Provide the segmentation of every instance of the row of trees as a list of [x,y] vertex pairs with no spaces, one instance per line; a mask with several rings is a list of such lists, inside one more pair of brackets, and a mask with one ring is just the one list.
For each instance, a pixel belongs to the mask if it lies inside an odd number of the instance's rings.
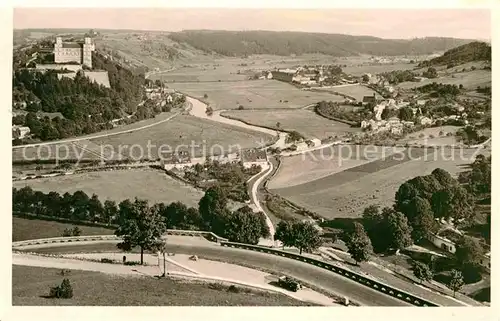
[[29,186],[19,189],[13,188],[13,211],[66,219],[76,222],[93,222],[121,226],[131,217],[149,215],[156,219],[156,214],[166,227],[173,229],[204,230],[211,231],[232,241],[253,244],[257,244],[260,238],[269,236],[269,230],[263,213],[255,213],[247,205],[232,212],[228,207],[228,199],[226,191],[217,185],[208,189],[205,194],[200,200],[198,208],[188,207],[181,202],[174,202],[170,204],[158,203],[149,206],[146,200],[136,199],[132,201],[127,199],[117,205],[115,201],[107,200],[102,203],[98,196],[94,194],[90,197],[82,191],[77,191],[73,194],[65,193],[61,196],[58,192],[45,193],[38,191],[33,191]]
[[459,93],[460,95],[460,89],[458,86],[450,84],[445,84],[437,83],[433,82],[433,83],[418,87],[416,90],[422,93],[428,93],[433,97],[442,97],[449,96],[453,97],[458,95]]

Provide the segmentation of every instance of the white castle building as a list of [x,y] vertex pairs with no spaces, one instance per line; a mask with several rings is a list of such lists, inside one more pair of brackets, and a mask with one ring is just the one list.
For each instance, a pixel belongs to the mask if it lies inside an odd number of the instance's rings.
[[64,63],[75,62],[86,66],[92,69],[92,53],[95,49],[95,46],[90,37],[85,37],[84,42],[63,42],[61,37],[57,37],[54,46],[54,59],[55,63]]

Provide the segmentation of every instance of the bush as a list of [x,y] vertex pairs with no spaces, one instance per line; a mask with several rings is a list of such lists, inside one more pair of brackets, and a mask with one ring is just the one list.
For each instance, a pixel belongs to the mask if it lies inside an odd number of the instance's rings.
[[50,289],[49,297],[54,298],[63,298],[67,299],[73,297],[73,290],[69,280],[69,279],[64,278],[60,286],[52,287]]
[[444,136],[444,132],[442,131],[440,131],[439,134],[439,136]]
[[114,263],[114,260],[106,258],[103,258],[99,261],[102,263]]
[[238,110],[244,110],[244,106],[243,105],[239,105]]
[[125,264],[123,265],[131,266],[140,265],[142,264],[138,261],[127,261],[123,263]]
[[208,287],[211,289],[220,291],[224,289],[224,287],[222,283],[210,283],[209,282]]
[[241,290],[234,285],[230,285],[227,290],[229,292],[235,293],[239,293],[240,291]]

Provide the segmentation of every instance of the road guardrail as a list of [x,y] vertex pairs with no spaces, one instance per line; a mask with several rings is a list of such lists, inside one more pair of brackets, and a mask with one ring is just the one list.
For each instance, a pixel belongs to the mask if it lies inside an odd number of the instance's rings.
[[438,306],[437,304],[433,303],[380,282],[361,275],[320,260],[315,259],[292,253],[270,248],[259,246],[239,243],[231,242],[221,242],[220,244],[227,247],[245,249],[284,257],[311,264],[338,274],[351,280],[393,297],[409,303],[416,306]]

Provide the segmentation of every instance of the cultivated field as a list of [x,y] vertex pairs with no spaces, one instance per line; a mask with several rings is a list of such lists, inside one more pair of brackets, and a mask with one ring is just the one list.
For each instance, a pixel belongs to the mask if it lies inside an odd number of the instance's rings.
[[[409,134],[397,143],[422,144],[429,146],[456,145],[457,141],[455,137],[456,131],[462,127],[459,126],[442,126],[438,127],[426,128],[425,129]],[[448,132],[452,134],[452,136],[447,136]]]
[[[312,111],[303,109],[289,110],[283,110],[235,110],[221,113],[221,115],[240,120],[258,126],[264,126],[276,129],[280,129],[289,131],[294,130],[299,132],[307,138],[317,138],[321,139],[336,135],[340,135],[347,132],[356,132],[361,130],[358,128],[354,128],[346,124],[327,119],[318,115]],[[279,122],[279,128],[276,126]]]
[[[180,115],[168,122],[136,132],[95,139],[91,140],[93,143],[106,146],[106,150],[112,150],[125,156],[137,159],[141,157],[141,150],[143,151],[142,158],[149,158],[156,159],[160,153],[172,152],[177,148],[180,150],[186,150],[191,154],[198,156],[213,154],[222,154],[230,151],[234,152],[240,149],[258,147],[260,142],[270,143],[275,137],[259,132],[222,124],[209,120],[200,119],[193,116]],[[151,146],[148,152],[148,144]]]
[[277,173],[269,183],[269,188],[274,189],[278,189],[295,186],[315,181],[321,178],[336,174],[351,168],[372,162],[402,150],[402,148],[371,146],[356,146],[346,145],[342,146],[336,145],[300,155],[282,158],[281,165]]
[[[175,83],[169,84],[169,86],[194,97],[202,99],[208,102],[213,109],[237,109],[241,104],[245,109],[288,108],[298,108],[313,104],[323,100],[343,101],[343,98],[327,93],[312,92],[299,89],[290,84],[274,80],[250,80],[246,81],[226,82],[184,83]],[[205,93],[209,98],[203,99]]]
[[[12,226],[12,242],[35,239],[44,238],[61,237],[65,229],[72,229],[77,225],[52,221],[29,219],[17,217],[13,217]],[[82,232],[82,235],[109,235],[114,233],[114,229],[109,229],[100,227],[79,225],[78,226]]]
[[73,287],[74,297],[70,299],[50,299],[42,297],[48,294],[50,287],[60,284],[63,278],[60,274],[60,269],[33,267],[13,265],[12,270],[12,304],[18,306],[56,306],[60,305],[67,306],[202,306],[301,306],[309,304],[278,294],[256,291],[242,291],[238,293],[228,291],[226,285],[214,288],[205,283],[179,281],[168,279],[160,281],[154,278],[137,276],[121,276],[89,271],[71,270],[68,276]]
[[138,131],[149,129],[150,130],[157,126],[164,126],[172,120],[169,120],[176,112],[166,112],[158,115],[154,118],[141,121],[131,124],[117,127],[113,129],[99,132],[90,135],[78,136],[79,141],[74,142],[49,144],[40,146],[24,147],[12,149],[12,161],[42,159],[57,159],[61,160],[68,159],[91,159],[93,160],[100,159],[101,155],[110,159],[119,155],[111,155],[109,151],[104,150],[104,153],[101,153],[101,147],[84,138],[99,135],[107,135],[136,129],[147,126],[149,127]]
[[119,202],[125,199],[133,199],[136,197],[149,200],[150,203],[157,202],[161,202],[168,203],[178,201],[182,202],[189,206],[197,206],[199,199],[203,196],[203,192],[173,179],[165,174],[154,170],[118,170],[114,171],[93,172],[48,178],[44,178],[13,182],[13,187],[20,188],[26,186],[30,186],[35,190],[47,193],[51,191],[55,191],[61,194],[67,192],[72,193],[76,191],[81,190],[90,195],[94,193],[99,196],[102,202],[107,199],[113,200]]
[[491,86],[492,79],[492,75],[491,71],[483,70],[473,70],[475,71],[462,72],[451,75],[445,76],[439,76],[438,78],[430,79],[426,79],[420,82],[404,82],[397,85],[397,87],[404,89],[409,89],[422,86],[433,83],[433,82],[445,84],[452,84],[458,86],[461,84],[467,89],[475,90],[479,86],[483,87],[486,86]]
[[[383,206],[390,206],[393,202],[395,193],[401,184],[405,181],[416,176],[430,174],[435,168],[441,168],[456,175],[463,170],[465,165],[473,161],[475,150],[452,150],[448,148],[439,148],[435,153],[430,150],[425,154],[424,150],[413,148],[411,152],[412,157],[401,157],[401,153],[395,153],[393,157],[389,157],[384,160],[374,161],[305,183],[289,187],[277,188],[273,191],[299,205],[327,218],[346,217],[351,218],[360,216],[364,208],[370,205],[377,204]],[[422,159],[414,159],[421,155]]]
[[391,64],[366,64],[350,65],[342,68],[345,73],[350,74],[354,76],[361,76],[366,73],[376,74],[386,72],[397,70],[407,70],[412,69],[417,65],[408,63],[395,63]]
[[382,97],[377,93],[373,90],[365,86],[359,84],[355,84],[353,85],[347,85],[335,86],[334,88],[330,88],[320,89],[320,90],[328,92],[337,92],[354,98],[358,101],[362,101],[364,96],[371,96],[375,94],[375,95],[378,99],[382,99]]

